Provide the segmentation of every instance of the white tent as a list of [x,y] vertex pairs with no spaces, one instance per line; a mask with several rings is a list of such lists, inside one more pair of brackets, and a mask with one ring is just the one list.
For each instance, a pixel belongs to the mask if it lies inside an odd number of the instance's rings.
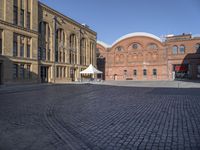
[[[100,74],[104,73],[98,70],[91,64],[90,63],[89,67],[79,73],[82,74],[93,74],[91,75]],[[102,76],[101,75],[101,77],[102,77]]]

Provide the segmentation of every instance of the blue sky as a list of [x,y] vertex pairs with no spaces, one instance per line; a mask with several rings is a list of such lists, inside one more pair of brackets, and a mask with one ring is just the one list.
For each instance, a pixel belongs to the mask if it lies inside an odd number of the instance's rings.
[[160,36],[170,34],[174,34],[176,35],[184,33],[200,34],[200,0],[40,0],[40,1],[54,9],[75,20],[80,23],[84,23],[90,26],[91,29],[97,32],[98,36],[97,39],[103,41],[108,44],[112,44],[116,40],[122,36],[129,33],[136,32],[148,32],[160,37]]

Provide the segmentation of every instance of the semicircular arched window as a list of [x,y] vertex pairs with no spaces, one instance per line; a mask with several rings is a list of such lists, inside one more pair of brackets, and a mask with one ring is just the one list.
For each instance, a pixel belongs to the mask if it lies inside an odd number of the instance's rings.
[[179,49],[180,53],[183,54],[185,53],[185,46],[183,45],[181,45]]
[[176,45],[172,47],[172,54],[177,54],[178,52],[178,47]]
[[123,51],[123,47],[122,46],[118,46],[116,49],[117,52],[122,52]]
[[156,44],[152,43],[148,45],[147,48],[151,50],[155,50],[159,48],[158,47]]
[[138,43],[133,43],[132,45],[132,49],[137,50],[137,49],[141,49],[141,45]]

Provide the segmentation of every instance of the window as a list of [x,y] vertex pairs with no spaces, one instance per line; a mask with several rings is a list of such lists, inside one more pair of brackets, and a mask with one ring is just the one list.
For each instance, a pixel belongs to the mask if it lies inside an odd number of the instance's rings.
[[41,47],[39,47],[38,50],[38,58],[40,61],[42,57],[40,56],[42,56]]
[[50,54],[51,50],[49,48],[48,51],[48,55],[47,53],[48,57],[49,62],[50,60]]
[[143,76],[147,76],[147,70],[145,69],[143,69]]
[[127,76],[127,70],[124,70],[124,76]]
[[27,28],[30,29],[30,12],[27,12]]
[[133,75],[136,76],[137,76],[137,70],[135,70],[137,69],[133,70]]
[[185,46],[183,45],[181,45],[179,51],[180,49],[180,53],[183,54],[185,53]]
[[31,52],[30,48],[31,50],[30,42],[31,42],[30,38],[28,38],[27,45],[27,58],[30,58],[30,50]]
[[25,73],[24,64],[21,64],[20,67],[20,79],[24,79],[25,77]]
[[18,64],[13,64],[13,79],[17,79],[18,77]]
[[66,76],[66,67],[64,67],[63,74],[65,78]]
[[13,39],[13,56],[18,56],[18,36],[15,32],[14,34]]
[[116,48],[117,53],[118,52],[122,52],[123,51],[123,47],[119,46]]
[[20,50],[20,57],[24,57],[24,37],[21,37]]
[[42,60],[46,60],[46,48],[43,48],[42,55]]
[[63,52],[63,62],[65,62],[65,52]]
[[59,78],[59,67],[56,67],[56,77]]
[[16,6],[14,6],[13,13],[13,23],[14,25],[18,25],[18,7]]
[[27,65],[27,79],[30,79],[31,77],[31,69],[30,71],[31,65]]
[[138,49],[138,44],[133,44],[132,47],[134,49]]
[[158,49],[157,45],[153,43],[148,45],[148,49],[154,50],[152,49]]
[[153,69],[153,76],[157,76],[157,69]]
[[0,28],[0,54],[2,54],[2,44],[3,46],[2,41],[2,32],[3,32]]
[[178,47],[177,46],[173,46],[172,50],[172,54],[177,54],[178,52]]
[[14,6],[18,6],[18,0],[14,0]]
[[24,11],[25,10],[21,9],[20,14],[20,24],[23,28],[24,26]]
[[196,51],[196,53],[200,53],[200,43],[198,43],[195,45]]

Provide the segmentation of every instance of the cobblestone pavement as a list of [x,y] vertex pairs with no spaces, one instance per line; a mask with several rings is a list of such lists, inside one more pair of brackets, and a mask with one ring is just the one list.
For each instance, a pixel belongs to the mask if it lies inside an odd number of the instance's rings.
[[200,149],[200,88],[193,89],[163,88],[125,87],[102,85],[79,84],[81,85],[49,85],[23,88],[6,90],[0,91],[0,149],[3,150],[129,150],[142,149],[181,150],[196,150]]

